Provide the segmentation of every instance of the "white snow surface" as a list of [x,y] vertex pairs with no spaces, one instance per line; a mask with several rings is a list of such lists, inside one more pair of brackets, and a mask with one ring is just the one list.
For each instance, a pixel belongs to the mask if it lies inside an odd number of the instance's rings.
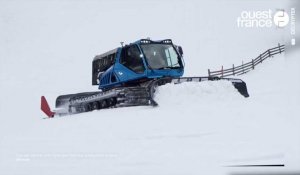
[[[217,68],[221,65],[239,64],[243,58],[251,58],[279,43],[288,43],[286,37],[289,31],[284,29],[237,29],[235,23],[236,18],[242,10],[249,9],[259,10],[267,8],[290,7],[287,2],[251,1],[185,1],[107,1],[9,1],[0,1],[0,174],[34,175],[39,174],[131,174],[229,174],[239,172],[300,172],[300,70],[299,47],[287,48],[285,53],[269,59],[247,74],[234,78],[242,78],[247,84],[250,98],[243,98],[228,81],[194,83],[170,84],[160,87],[157,91],[155,99],[159,104],[158,108],[146,106],[110,109],[50,119],[42,119],[46,116],[40,111],[40,97],[45,94],[52,108],[58,95],[88,91],[94,91],[97,87],[91,85],[91,64],[93,56],[117,47],[120,41],[130,42],[149,36],[153,39],[171,38],[177,44],[182,45],[185,53],[185,76],[198,75],[206,76],[207,68]],[[284,167],[238,168],[227,166],[244,164],[285,164]]]

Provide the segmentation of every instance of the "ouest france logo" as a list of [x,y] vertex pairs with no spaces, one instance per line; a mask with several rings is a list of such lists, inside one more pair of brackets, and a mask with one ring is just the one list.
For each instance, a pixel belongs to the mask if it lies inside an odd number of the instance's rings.
[[278,10],[273,14],[272,10],[270,8],[269,10],[257,11],[242,11],[239,17],[237,17],[237,26],[241,28],[269,28],[273,26],[274,25],[279,28],[282,28],[286,26],[289,22],[289,15],[284,11],[286,10]]

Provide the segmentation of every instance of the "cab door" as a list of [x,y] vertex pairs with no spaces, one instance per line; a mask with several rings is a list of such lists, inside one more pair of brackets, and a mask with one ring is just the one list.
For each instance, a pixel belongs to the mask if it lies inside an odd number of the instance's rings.
[[121,81],[125,81],[133,79],[137,79],[145,76],[146,69],[144,64],[142,52],[141,54],[140,50],[136,44],[131,44],[133,45],[126,46],[122,48],[120,60],[118,66],[115,66],[115,70],[116,74]]

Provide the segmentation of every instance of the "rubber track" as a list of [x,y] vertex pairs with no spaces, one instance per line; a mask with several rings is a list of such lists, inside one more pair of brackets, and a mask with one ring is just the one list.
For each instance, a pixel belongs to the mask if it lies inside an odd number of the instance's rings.
[[230,81],[240,94],[245,97],[249,97],[247,90],[246,83],[239,79],[228,78],[210,77],[192,77],[170,78],[167,77],[154,80],[150,80],[146,83],[139,86],[129,87],[120,87],[109,90],[102,92],[86,92],[82,93],[65,95],[59,96],[56,100],[56,108],[63,108],[68,110],[68,114],[74,114],[79,113],[108,108],[124,107],[133,106],[156,106],[158,105],[153,99],[157,85],[158,87],[167,83],[171,83],[178,84],[184,82],[193,82],[212,81],[225,80]]

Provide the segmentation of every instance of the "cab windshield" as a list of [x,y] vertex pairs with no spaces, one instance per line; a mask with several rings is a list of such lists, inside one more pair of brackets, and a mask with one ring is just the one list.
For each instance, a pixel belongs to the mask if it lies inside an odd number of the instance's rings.
[[144,44],[142,45],[141,46],[141,50],[142,49],[147,61],[150,68],[153,69],[174,69],[179,68],[181,67],[179,61],[180,58],[173,46],[174,45],[166,44]]

